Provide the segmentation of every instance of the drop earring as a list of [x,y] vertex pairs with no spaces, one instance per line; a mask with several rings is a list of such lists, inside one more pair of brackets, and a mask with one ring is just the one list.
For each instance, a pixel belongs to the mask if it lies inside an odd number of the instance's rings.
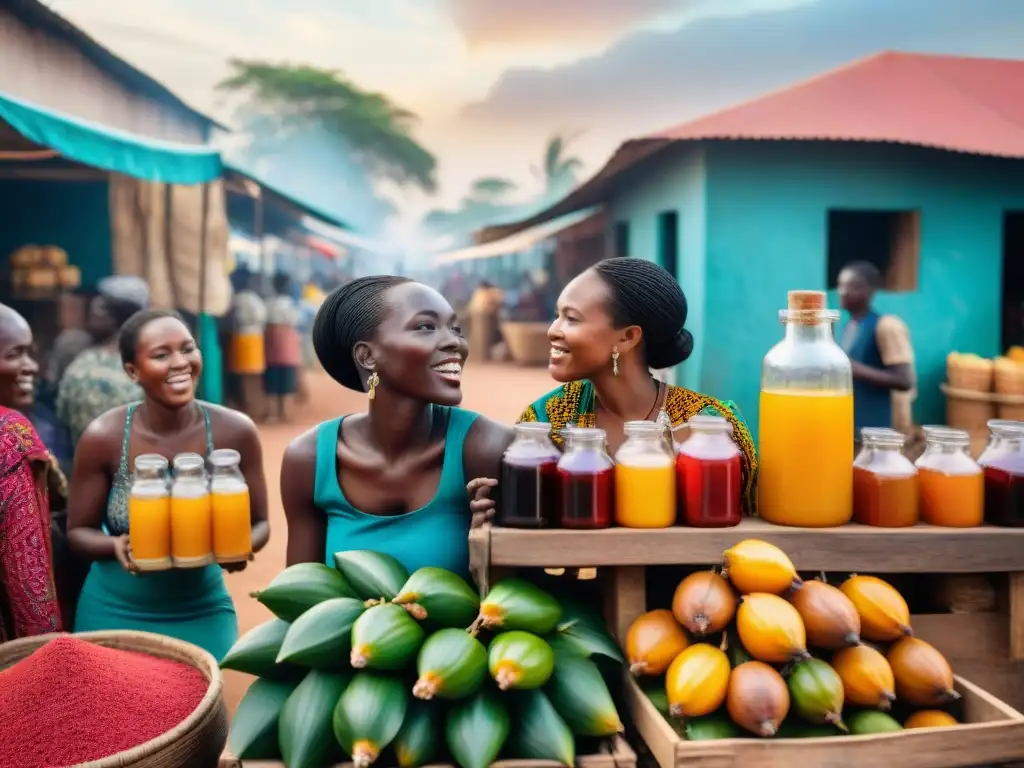
[[380,382],[379,375],[374,371],[368,379],[368,399],[372,401],[375,399],[375,391]]
[[619,373],[619,359],[620,355],[616,347],[613,347],[613,351],[611,356],[613,368],[613,375],[618,377]]

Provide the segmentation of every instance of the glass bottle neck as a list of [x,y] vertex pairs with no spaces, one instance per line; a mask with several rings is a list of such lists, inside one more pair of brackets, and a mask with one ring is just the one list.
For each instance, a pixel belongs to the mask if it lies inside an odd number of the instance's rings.
[[805,343],[812,342],[835,342],[831,321],[821,321],[811,324],[807,324],[790,321],[786,323],[785,336],[786,341]]

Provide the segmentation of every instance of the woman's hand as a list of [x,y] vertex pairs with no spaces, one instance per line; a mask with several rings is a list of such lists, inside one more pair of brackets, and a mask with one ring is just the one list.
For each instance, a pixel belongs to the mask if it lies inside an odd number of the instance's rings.
[[124,534],[114,538],[113,542],[114,548],[114,553],[116,558],[123,568],[133,574],[137,573],[139,569],[133,558],[129,535]]
[[470,499],[470,508],[472,515],[471,528],[477,528],[490,521],[494,514],[496,505],[494,500],[490,496],[491,489],[498,485],[497,479],[489,478],[476,478],[469,482],[466,489]]

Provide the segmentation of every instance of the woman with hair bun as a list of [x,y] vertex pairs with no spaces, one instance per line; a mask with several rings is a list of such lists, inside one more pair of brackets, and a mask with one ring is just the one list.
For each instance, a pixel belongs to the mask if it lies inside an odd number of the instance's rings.
[[461,408],[461,374],[469,350],[451,306],[436,290],[403,277],[375,276],[356,279],[332,292],[318,309],[313,330],[313,345],[324,370],[341,385],[367,395],[367,411],[327,420],[297,438],[287,449],[281,469],[282,498],[288,525],[287,564],[318,561],[332,564],[335,552],[364,549],[380,551],[396,557],[410,571],[430,565],[468,575],[468,532],[472,518],[465,489],[467,477],[494,476],[511,437],[509,429]]
[[[658,420],[675,430],[697,414],[723,416],[732,424],[733,438],[742,452],[744,506],[751,512],[757,463],[754,441],[735,404],[655,380],[650,370],[670,368],[686,360],[693,350],[693,337],[685,327],[688,309],[685,295],[673,275],[653,262],[628,257],[603,260],[571,281],[562,292],[557,302],[557,315],[548,332],[550,346],[549,372],[556,381],[564,383],[525,408],[519,422],[549,422],[551,439],[560,446],[562,429],[567,426],[599,427],[605,430],[612,455],[623,441],[623,424],[635,420]],[[474,479],[468,486],[473,513],[490,516],[495,502],[488,495],[497,482],[492,474]]]

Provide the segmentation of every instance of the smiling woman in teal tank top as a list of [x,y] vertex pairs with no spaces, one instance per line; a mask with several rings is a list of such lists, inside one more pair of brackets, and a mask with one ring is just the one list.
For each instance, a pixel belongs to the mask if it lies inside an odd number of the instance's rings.
[[334,552],[368,548],[393,555],[410,570],[432,565],[468,575],[468,535],[471,519],[465,488],[467,478],[497,472],[501,456],[511,439],[510,429],[460,407],[462,370],[469,350],[451,307],[439,292],[401,277],[377,276],[357,279],[333,292],[322,304],[313,327],[313,343],[326,373],[345,387],[368,394],[368,411],[327,420],[296,439],[288,448],[282,465],[281,488],[288,525],[288,563],[319,561],[333,565]]
[[[235,612],[220,565],[140,573],[133,560],[128,525],[128,501],[134,457],[154,452],[169,459],[185,451],[207,455],[215,448],[237,449],[250,494],[253,552],[260,550],[268,541],[267,498],[258,433],[252,421],[241,413],[195,400],[195,385],[202,371],[202,357],[189,330],[176,314],[158,309],[135,314],[121,329],[120,350],[127,374],[142,387],[144,401],[108,411],[89,425],[78,442],[68,498],[68,540],[75,552],[93,562],[76,608],[75,631],[136,630],[167,635],[198,645],[220,660],[238,637]],[[224,565],[222,570],[241,570],[246,563]]]

